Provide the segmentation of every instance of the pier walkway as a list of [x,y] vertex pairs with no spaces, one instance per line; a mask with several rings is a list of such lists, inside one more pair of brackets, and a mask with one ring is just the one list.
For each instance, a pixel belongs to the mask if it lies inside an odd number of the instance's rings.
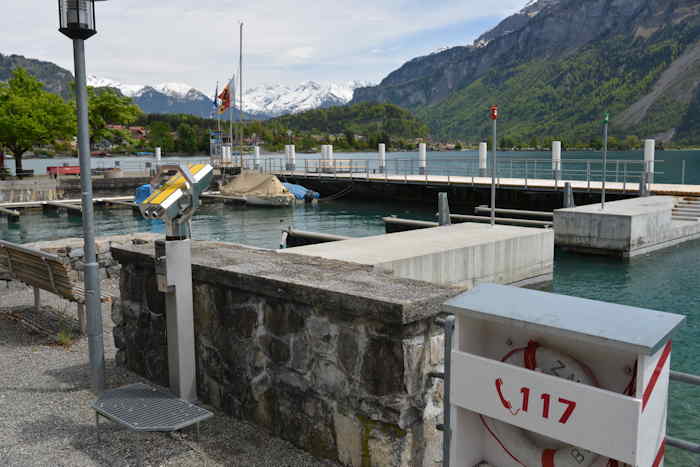
[[[354,173],[317,173],[298,170],[296,171],[274,171],[278,177],[293,177],[297,179],[307,179],[337,181],[354,181],[399,184],[459,186],[468,186],[482,188],[490,187],[492,178],[475,176],[396,174],[358,172]],[[497,178],[497,185],[498,189],[510,189],[532,191],[548,191],[564,189],[564,183],[570,182],[574,191],[585,191],[598,192],[602,190],[602,182],[590,180],[565,180],[543,179],[513,178]],[[693,197],[700,196],[700,185],[660,184],[649,184],[651,193],[662,195],[684,196]],[[606,191],[618,193],[634,193],[639,191],[639,183],[606,181]]]

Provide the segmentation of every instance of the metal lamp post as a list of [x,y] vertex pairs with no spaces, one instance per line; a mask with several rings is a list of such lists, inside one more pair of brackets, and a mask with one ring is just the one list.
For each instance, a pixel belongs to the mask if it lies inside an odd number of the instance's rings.
[[602,165],[603,163],[602,172],[601,202],[601,209],[604,210],[605,209],[606,195],[606,188],[607,166],[608,139],[609,113],[606,112],[604,119],[603,144]]
[[495,225],[496,193],[496,186],[497,156],[497,130],[498,106],[490,106],[489,116],[493,123],[493,137],[491,171],[491,207],[490,224],[493,228]]
[[91,381],[93,390],[99,394],[104,390],[104,360],[103,329],[101,309],[101,295],[96,256],[91,170],[91,159],[88,120],[88,102],[86,82],[86,75],[84,41],[97,33],[95,25],[95,2],[105,0],[59,0],[60,32],[73,40],[74,66],[76,85],[79,155],[82,196],[84,248],[84,274],[88,335],[89,357],[91,369]]

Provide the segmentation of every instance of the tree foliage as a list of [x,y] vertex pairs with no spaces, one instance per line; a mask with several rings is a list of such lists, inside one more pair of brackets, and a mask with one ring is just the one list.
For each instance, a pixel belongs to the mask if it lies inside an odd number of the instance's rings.
[[22,68],[16,68],[7,83],[0,83],[0,145],[7,147],[14,154],[17,171],[22,169],[22,157],[25,152],[37,145],[50,144],[58,140],[66,139],[75,135],[76,125],[76,120],[74,107],[56,95],[45,91],[42,84]]
[[136,121],[142,112],[138,106],[134,104],[130,98],[119,95],[116,91],[110,88],[96,89],[88,86],[89,112],[90,135],[92,142],[99,141],[105,139],[112,139],[115,135],[113,130],[108,129],[107,125],[129,125]]

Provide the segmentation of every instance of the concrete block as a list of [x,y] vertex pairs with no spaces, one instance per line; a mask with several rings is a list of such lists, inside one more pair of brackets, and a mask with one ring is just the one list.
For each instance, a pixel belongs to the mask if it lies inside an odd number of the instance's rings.
[[391,272],[394,276],[440,284],[469,288],[483,282],[494,282],[504,284],[512,284],[540,278],[544,280],[552,278],[554,235],[551,230],[498,225],[494,227],[486,224],[462,223],[453,225],[390,234],[280,250],[281,254],[293,254],[326,258],[374,266],[375,270]]
[[671,196],[653,196],[606,203],[605,210],[601,210],[600,203],[573,208],[561,209],[554,211],[555,241],[557,245],[577,251],[628,257],[646,253],[700,236],[700,223],[692,221],[677,221],[672,219],[672,212],[677,200]]

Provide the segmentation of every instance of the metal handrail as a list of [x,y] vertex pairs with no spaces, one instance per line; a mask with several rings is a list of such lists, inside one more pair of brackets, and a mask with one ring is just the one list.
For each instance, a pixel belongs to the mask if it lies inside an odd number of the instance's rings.
[[[691,452],[698,454],[700,454],[700,444],[667,435],[665,439],[667,445]],[[700,386],[700,376],[676,371],[670,371],[670,380],[697,386]]]

